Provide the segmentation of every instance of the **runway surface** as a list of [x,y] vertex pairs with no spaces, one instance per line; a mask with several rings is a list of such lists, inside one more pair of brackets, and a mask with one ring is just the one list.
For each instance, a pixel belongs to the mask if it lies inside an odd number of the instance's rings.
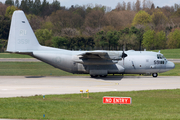
[[60,94],[80,93],[80,90],[86,91],[88,88],[90,93],[93,92],[117,91],[132,91],[143,90],[164,89],[175,89],[180,88],[180,77],[178,76],[160,76],[156,78],[154,78],[150,76],[124,76],[126,77],[118,76],[109,76],[106,78],[90,78],[89,76],[65,77],[39,77],[33,76],[35,77],[29,76],[0,76],[0,97],[2,98],[7,97],[28,96],[40,95],[59,94]]

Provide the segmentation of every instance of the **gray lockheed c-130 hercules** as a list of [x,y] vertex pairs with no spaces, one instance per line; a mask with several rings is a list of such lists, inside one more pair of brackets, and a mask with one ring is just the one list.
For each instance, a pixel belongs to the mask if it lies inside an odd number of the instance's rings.
[[43,46],[40,45],[27,19],[23,11],[18,10],[13,13],[11,24],[9,37],[8,42],[7,51],[12,53],[25,54],[29,55],[51,65],[55,67],[71,73],[84,74],[89,74],[93,77],[101,76],[99,77],[105,77],[109,74],[152,74],[153,77],[157,77],[158,73],[165,72],[174,68],[175,64],[167,60],[162,54],[158,52],[138,51],[128,50],[130,51],[106,51],[102,50],[92,51],[73,51],[55,48]]

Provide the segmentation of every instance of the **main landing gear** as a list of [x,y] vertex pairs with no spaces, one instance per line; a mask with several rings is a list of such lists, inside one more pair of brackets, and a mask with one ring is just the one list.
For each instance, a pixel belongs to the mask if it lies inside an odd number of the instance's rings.
[[[97,78],[99,76],[97,75],[91,75],[90,74],[91,78]],[[99,75],[100,77],[104,77],[104,78],[108,76],[106,75]]]
[[157,77],[158,75],[158,73],[152,73],[153,78],[154,77]]

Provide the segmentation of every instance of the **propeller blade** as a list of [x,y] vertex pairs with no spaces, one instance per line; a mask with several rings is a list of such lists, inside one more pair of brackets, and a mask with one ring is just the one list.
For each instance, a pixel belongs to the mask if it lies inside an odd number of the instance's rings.
[[123,66],[124,64],[124,58],[128,56],[127,55],[124,51],[125,51],[125,46],[123,46],[122,59],[123,57]]

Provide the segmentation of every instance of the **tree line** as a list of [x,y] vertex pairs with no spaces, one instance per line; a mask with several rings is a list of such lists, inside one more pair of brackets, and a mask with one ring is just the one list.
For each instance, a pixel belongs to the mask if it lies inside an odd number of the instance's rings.
[[63,6],[60,6],[60,2],[56,0],[50,3],[45,0],[42,1],[38,0],[22,0],[20,4],[18,0],[15,1],[11,0],[6,0],[5,3],[0,3],[0,50],[3,51],[6,49],[7,42],[12,14],[14,10],[20,9],[24,11],[31,25],[40,44],[44,45],[73,50],[91,50],[95,49],[112,50],[122,50],[122,46],[126,45],[126,49],[141,50],[145,48],[150,50],[155,49],[180,48],[180,41],[178,36],[180,33],[180,5],[175,3],[174,6],[155,7],[155,6],[151,0],[143,0],[142,2],[138,0],[135,2],[127,2],[117,3],[116,9],[112,9],[109,7],[100,5],[96,5],[90,4],[81,6],[77,5],[67,8]]
[[19,0],[15,0],[15,3],[14,0],[6,0],[5,3],[7,5],[13,6],[17,7],[17,8],[22,10],[27,14],[32,14],[40,16],[44,16],[42,17],[50,15],[51,13],[56,11],[60,9],[61,8],[60,6],[60,2],[56,0],[53,0],[53,2],[51,4],[45,0],[42,1],[44,2],[42,2],[39,0],[34,0],[36,1],[30,0],[22,0],[20,4]]

